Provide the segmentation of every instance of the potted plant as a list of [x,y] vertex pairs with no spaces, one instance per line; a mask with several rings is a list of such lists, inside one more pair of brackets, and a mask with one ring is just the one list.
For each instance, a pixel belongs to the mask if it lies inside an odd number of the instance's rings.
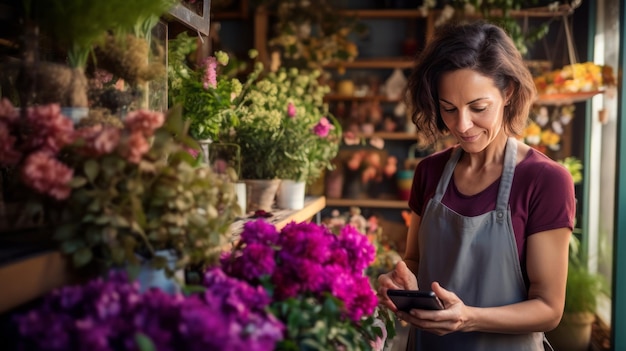
[[596,318],[596,312],[599,300],[606,288],[604,278],[600,274],[590,271],[587,264],[587,260],[579,252],[579,240],[573,235],[570,244],[570,257],[568,271],[564,312],[560,324],[553,330],[547,333],[548,340],[552,343],[556,350],[579,351],[589,350],[592,329],[592,325]]

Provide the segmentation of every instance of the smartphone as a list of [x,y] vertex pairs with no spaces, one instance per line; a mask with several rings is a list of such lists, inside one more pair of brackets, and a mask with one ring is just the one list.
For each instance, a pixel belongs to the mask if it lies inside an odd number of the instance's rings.
[[433,291],[401,290],[389,289],[387,294],[399,311],[408,312],[412,309],[437,310],[445,309],[442,303]]

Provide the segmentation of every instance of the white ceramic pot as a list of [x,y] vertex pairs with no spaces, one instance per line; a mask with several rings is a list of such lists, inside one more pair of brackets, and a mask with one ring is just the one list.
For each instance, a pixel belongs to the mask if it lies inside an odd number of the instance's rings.
[[297,182],[293,180],[282,180],[278,189],[276,203],[279,208],[284,209],[298,210],[304,208],[305,190],[305,182]]

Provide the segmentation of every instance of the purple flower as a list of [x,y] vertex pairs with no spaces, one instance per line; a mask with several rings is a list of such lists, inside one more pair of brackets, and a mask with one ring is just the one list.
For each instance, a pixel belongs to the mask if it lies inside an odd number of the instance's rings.
[[334,127],[329,121],[326,117],[322,117],[318,123],[313,127],[313,132],[320,137],[324,138],[324,137],[328,136],[330,130],[334,129]]
[[95,279],[83,285],[65,287],[47,295],[39,306],[23,314],[18,314],[14,316],[19,332],[18,347],[22,349],[53,350],[137,350],[136,337],[142,335],[149,338],[158,350],[173,351],[181,349],[193,351],[223,349],[227,350],[258,351],[273,350],[277,342],[283,338],[284,325],[266,310],[270,300],[265,290],[227,276],[219,269],[208,271],[205,277],[206,292],[187,296],[179,294],[171,295],[154,288],[140,295],[138,283],[129,281],[124,273],[112,272],[107,279]]
[[295,117],[297,111],[295,105],[291,102],[289,102],[287,108],[287,115],[291,118]]

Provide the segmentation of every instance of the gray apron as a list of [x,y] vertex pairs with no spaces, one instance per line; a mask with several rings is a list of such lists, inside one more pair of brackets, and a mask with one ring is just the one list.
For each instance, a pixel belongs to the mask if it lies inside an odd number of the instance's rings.
[[[516,164],[517,144],[514,138],[509,138],[506,146],[504,163],[495,210],[475,217],[465,217],[455,212],[441,203],[443,197],[456,165],[462,154],[460,147],[454,152],[446,165],[434,196],[428,203],[421,222],[419,242],[420,258],[418,277],[418,284],[423,289],[429,289],[432,281],[438,281],[442,287],[455,293],[467,306],[484,307],[502,306],[527,300],[527,291],[521,271],[508,202]],[[480,350],[491,351],[544,350],[544,334],[539,332],[527,334],[508,334],[477,332],[456,332],[443,336],[439,336],[414,328],[415,334],[410,336],[408,349],[415,345],[415,350],[426,351]],[[547,344],[547,350],[553,349]]]

